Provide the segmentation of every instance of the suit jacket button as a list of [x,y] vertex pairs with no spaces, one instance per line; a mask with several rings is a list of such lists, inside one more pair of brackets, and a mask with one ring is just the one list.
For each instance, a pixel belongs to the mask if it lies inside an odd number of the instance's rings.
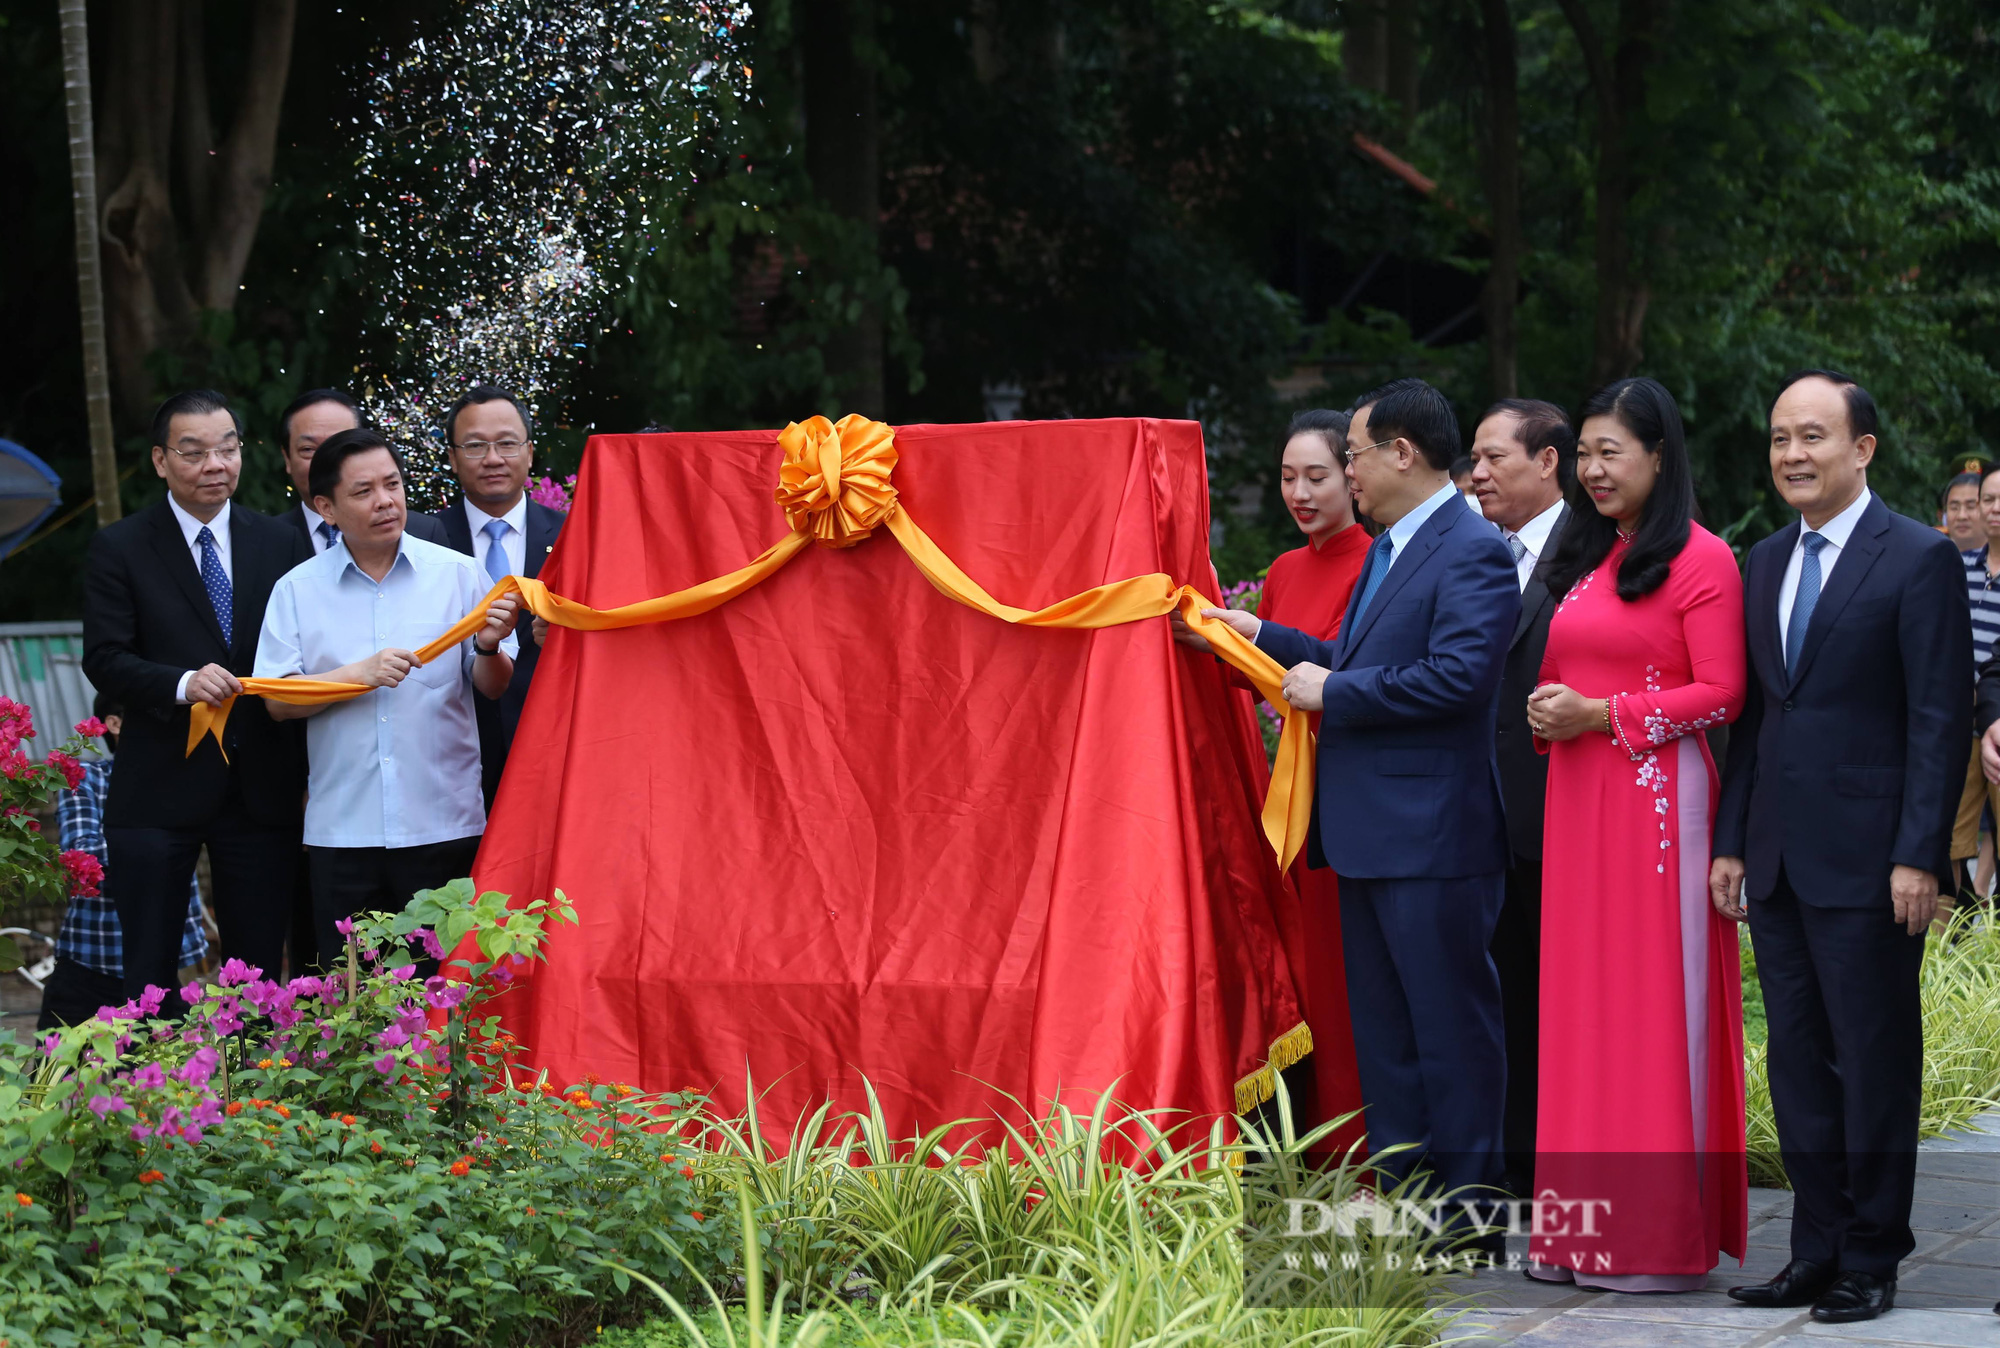
[[1782,705],[1782,710],[1788,712],[1794,710],[1794,704],[1792,700],[1785,700]]

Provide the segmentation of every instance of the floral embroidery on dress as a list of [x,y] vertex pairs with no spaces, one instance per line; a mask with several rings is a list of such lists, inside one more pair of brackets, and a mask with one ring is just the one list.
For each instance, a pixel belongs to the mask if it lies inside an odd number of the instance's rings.
[[1662,745],[1672,740],[1724,723],[1727,718],[1727,708],[1718,708],[1714,713],[1697,717],[1687,722],[1675,722],[1659,712],[1649,713],[1645,719],[1647,737],[1653,745]]
[[[1636,777],[1636,784],[1642,787],[1650,787],[1654,795],[1654,810],[1659,817],[1660,847],[1663,852],[1671,847],[1667,819],[1670,808],[1667,791],[1671,778],[1659,762],[1657,753],[1648,752],[1639,768]],[[1656,865],[1656,872],[1664,874],[1665,869],[1663,857]]]
[[1598,569],[1593,569],[1577,582],[1557,605],[1556,612],[1560,612],[1587,590],[1595,579],[1598,573]]

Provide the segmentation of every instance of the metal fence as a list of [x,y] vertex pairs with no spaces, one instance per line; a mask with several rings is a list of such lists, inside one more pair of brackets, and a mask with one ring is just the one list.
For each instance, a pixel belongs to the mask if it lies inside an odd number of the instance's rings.
[[37,760],[51,747],[60,745],[72,726],[90,716],[95,691],[81,670],[82,626],[80,621],[0,624],[0,694],[30,707],[38,735],[23,746]]

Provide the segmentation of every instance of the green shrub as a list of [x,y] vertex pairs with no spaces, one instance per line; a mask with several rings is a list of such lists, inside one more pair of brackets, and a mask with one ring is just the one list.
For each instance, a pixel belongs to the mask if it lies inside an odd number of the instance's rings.
[[[628,1311],[638,1293],[623,1266],[683,1291],[725,1268],[730,1241],[703,1224],[716,1185],[682,1137],[699,1101],[592,1082],[564,1090],[517,1072],[493,1021],[468,1014],[538,950],[544,921],[570,914],[538,903],[517,910],[463,881],[418,896],[405,913],[355,922],[343,972],[280,986],[233,961],[210,986],[183,994],[192,1005],[182,1026],[149,1018],[164,998],[159,992],[32,1046],[0,1041],[0,1161],[10,1176],[0,1197],[0,1339],[17,1344],[501,1343],[562,1340]],[[438,952],[471,934],[481,958],[454,962],[471,981],[417,980],[409,942]]]

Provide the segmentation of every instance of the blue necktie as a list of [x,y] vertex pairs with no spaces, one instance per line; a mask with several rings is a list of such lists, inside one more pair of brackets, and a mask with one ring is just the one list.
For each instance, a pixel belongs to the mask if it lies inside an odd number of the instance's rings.
[[1822,572],[1819,553],[1829,540],[1818,532],[1806,531],[1801,540],[1803,552],[1799,581],[1786,632],[1785,660],[1788,679],[1795,676],[1797,665],[1811,617],[1820,596],[1822,585]]
[[201,550],[201,577],[222,632],[226,646],[233,645],[233,591],[231,582],[220,562],[214,536],[209,527],[203,525],[195,538]]
[[340,536],[340,531],[328,521],[322,521],[317,530],[328,548],[338,541]]
[[1394,545],[1391,535],[1384,533],[1375,544],[1370,557],[1360,599],[1355,608],[1354,619],[1357,623],[1361,618],[1390,568],[1393,559]]
[[490,578],[496,583],[504,579],[510,572],[502,540],[508,526],[505,520],[492,519],[481,530],[490,539],[485,559],[485,569]]

